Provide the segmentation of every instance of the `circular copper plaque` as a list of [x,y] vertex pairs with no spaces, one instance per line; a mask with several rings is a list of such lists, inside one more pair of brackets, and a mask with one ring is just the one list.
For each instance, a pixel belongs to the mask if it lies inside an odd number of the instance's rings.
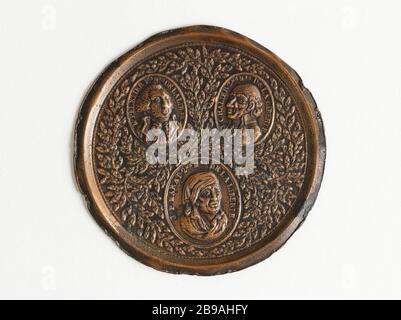
[[[84,100],[77,120],[74,159],[77,180],[91,213],[102,228],[131,256],[149,266],[166,272],[206,275],[219,274],[243,269],[268,257],[283,245],[303,221],[316,199],[322,178],[326,151],[322,119],[313,98],[295,71],[267,49],[245,37],[225,29],[206,26],[196,26],[164,32],[152,37],[120,57],[108,67],[95,82]],[[205,148],[218,145],[221,151],[204,153]],[[210,135],[203,146],[203,132]],[[155,132],[161,136],[150,136]],[[191,140],[195,135],[199,140]]]

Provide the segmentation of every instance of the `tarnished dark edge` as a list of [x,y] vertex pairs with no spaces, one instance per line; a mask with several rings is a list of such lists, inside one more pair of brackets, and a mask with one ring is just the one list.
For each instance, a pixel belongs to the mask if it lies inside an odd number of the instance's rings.
[[[256,264],[266,259],[282,247],[300,227],[315,203],[322,181],[324,172],[326,156],[326,142],[323,121],[315,101],[310,91],[304,86],[301,78],[295,70],[268,49],[256,42],[236,32],[220,27],[204,25],[198,25],[169,30],[161,32],[148,38],[122,55],[106,67],[101,73],[93,82],[83,100],[80,107],[77,118],[74,133],[74,149],[73,153],[74,171],[75,176],[79,190],[83,197],[86,205],[89,211],[95,220],[102,229],[117,245],[122,250],[131,257],[148,266],[160,271],[176,274],[203,275],[201,276],[218,275],[238,271]],[[317,124],[317,130],[316,134],[318,138],[316,172],[308,197],[304,199],[302,207],[294,220],[298,219],[296,228],[291,233],[282,235],[285,239],[279,240],[280,236],[273,241],[279,244],[272,250],[261,254],[238,264],[232,262],[230,267],[219,268],[219,264],[213,265],[209,265],[208,268],[196,266],[178,266],[168,263],[158,263],[150,257],[144,255],[139,252],[131,250],[131,248],[123,242],[118,240],[118,235],[114,235],[112,231],[102,218],[102,214],[97,211],[96,204],[91,198],[84,176],[84,170],[81,166],[84,145],[82,137],[84,133],[84,122],[85,118],[88,114],[89,109],[88,101],[92,98],[96,91],[96,85],[99,81],[107,80],[107,75],[120,66],[132,53],[149,44],[165,37],[180,35],[189,32],[215,32],[226,33],[236,37],[241,38],[258,48],[268,52],[276,58],[297,83],[310,105]]]

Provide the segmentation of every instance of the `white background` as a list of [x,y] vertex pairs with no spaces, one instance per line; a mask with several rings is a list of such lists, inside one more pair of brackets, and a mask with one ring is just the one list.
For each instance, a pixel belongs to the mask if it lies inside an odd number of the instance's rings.
[[[0,7],[0,298],[133,298],[209,299],[332,298],[401,298],[401,218],[400,214],[401,146],[401,89],[401,1],[232,1],[158,1],[152,0],[130,1],[1,1]],[[318,199],[306,222],[284,247],[267,260],[243,271],[215,277],[177,276],[156,271],[137,262],[126,255],[102,232],[87,211],[75,184],[72,166],[73,129],[79,106],[88,87],[103,68],[122,53],[157,32],[193,24],[207,24],[225,27],[246,35],[272,50],[299,73],[317,101],[325,124],[328,150],[325,176]]]

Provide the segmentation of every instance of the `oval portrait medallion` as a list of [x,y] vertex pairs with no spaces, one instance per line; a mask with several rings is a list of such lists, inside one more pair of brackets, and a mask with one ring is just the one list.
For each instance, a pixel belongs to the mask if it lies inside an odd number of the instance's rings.
[[171,79],[164,75],[151,74],[153,75],[146,75],[139,79],[133,86],[128,96],[127,113],[127,118],[131,129],[134,135],[139,139],[146,141],[146,135],[150,129],[160,129],[167,135],[169,131],[169,124],[174,122],[174,128],[172,128],[179,136],[185,126],[187,117],[187,113],[185,101],[183,94],[178,85]]
[[241,210],[241,202],[239,189],[236,178],[227,167],[222,164],[208,165],[199,166],[188,163],[180,166],[172,173],[166,187],[164,197],[164,203],[166,219],[172,230],[181,240],[190,245],[198,247],[209,248],[214,247],[225,241],[233,232],[240,218]]
[[256,144],[261,143],[267,136],[271,130],[274,120],[274,101],[272,92],[268,84],[262,78],[257,75],[248,73],[239,73],[231,76],[223,83],[217,97],[215,109],[216,125],[220,128],[252,129],[254,132],[254,140]]
[[194,26],[165,32],[152,37],[124,54],[103,71],[84,99],[76,124],[74,156],[76,178],[89,210],[101,228],[128,254],[144,264],[165,272],[204,275],[213,275],[240,270],[266,259],[283,245],[304,221],[317,196],[323,174],[326,150],[322,119],[312,96],[296,73],[275,54],[243,36],[225,29],[208,26]]

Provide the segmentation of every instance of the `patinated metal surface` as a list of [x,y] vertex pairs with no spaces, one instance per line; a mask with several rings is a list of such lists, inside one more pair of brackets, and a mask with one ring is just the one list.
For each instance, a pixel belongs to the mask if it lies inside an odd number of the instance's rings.
[[[314,100],[296,73],[275,55],[260,45],[245,37],[225,29],[205,26],[195,26],[165,32],[152,37],[119,58],[108,67],[95,82],[84,100],[77,122],[74,159],[77,180],[91,213],[102,228],[131,256],[147,265],[166,272],[211,275],[240,270],[266,258],[283,245],[303,221],[314,203],[322,179],[325,157],[325,143],[322,120]],[[146,132],[154,127],[166,131],[168,121],[175,121],[174,131],[179,136],[183,129],[253,129],[255,145],[254,152],[255,169],[250,175],[235,175],[235,166],[222,163],[198,164],[187,163],[169,164],[150,164],[146,158]]]

